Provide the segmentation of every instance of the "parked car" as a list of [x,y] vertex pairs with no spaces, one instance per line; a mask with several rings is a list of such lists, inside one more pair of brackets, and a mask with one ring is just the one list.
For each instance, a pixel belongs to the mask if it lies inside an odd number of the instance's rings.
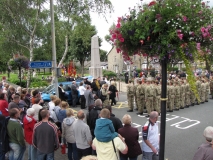
[[[71,88],[72,82],[68,81],[69,82],[59,82],[58,85],[61,84],[63,85],[63,88],[65,92],[65,97],[68,103],[71,104],[72,104],[72,99]],[[47,102],[51,101],[50,97],[51,93],[53,95],[55,95],[55,85],[51,84],[53,85],[49,85],[46,89],[43,90],[41,94],[42,98],[45,101],[43,102]],[[83,77],[76,79],[76,83],[79,87],[80,82],[81,82],[86,78],[88,78],[88,80],[92,80],[94,78],[91,76],[85,76],[87,77]],[[80,94],[78,90],[78,104],[80,104]]]

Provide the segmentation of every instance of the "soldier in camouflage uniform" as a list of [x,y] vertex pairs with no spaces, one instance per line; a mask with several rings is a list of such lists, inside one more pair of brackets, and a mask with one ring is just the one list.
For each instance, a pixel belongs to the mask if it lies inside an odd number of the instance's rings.
[[102,87],[101,92],[101,99],[104,107],[110,105],[110,102],[109,97],[110,91],[108,91],[108,84],[104,84]]
[[136,90],[137,101],[138,107],[138,113],[136,114],[140,115],[143,115],[143,111],[145,103],[145,87],[142,83],[142,81],[139,81],[139,84]]
[[185,104],[186,106],[184,107],[189,108],[190,104],[190,88],[188,83],[186,79],[184,82],[185,86]]
[[180,87],[180,109],[184,109],[185,105],[185,87],[184,82],[182,79],[180,82],[181,86]]
[[199,77],[197,77],[196,80],[196,86],[198,94],[198,97],[199,99],[196,98],[197,103],[195,104],[199,105],[201,103],[198,101],[201,101],[201,80],[200,82]]
[[131,80],[129,80],[129,82],[127,86],[127,98],[128,100],[129,110],[126,111],[128,112],[133,112],[134,104],[134,98],[135,88]]
[[173,81],[171,80],[169,83],[169,95],[168,93],[169,101],[169,107],[168,105],[169,109],[169,112],[173,112],[174,106],[175,91],[175,89],[173,85]]
[[156,92],[156,99],[153,101],[156,101],[156,107],[154,104],[154,108],[159,114],[160,116],[161,110],[161,99],[160,101],[161,97],[161,86],[157,80],[155,82],[156,86],[155,84]]
[[191,87],[190,88],[190,102],[193,107],[195,103],[195,101],[196,99],[195,94]]
[[209,94],[210,86],[208,78],[206,78],[205,81],[205,102],[208,102]]
[[167,108],[167,112],[169,110],[170,102],[170,96],[169,98],[170,90],[170,86],[169,85],[170,81],[168,79],[167,82],[167,98],[168,98],[166,103],[167,105],[166,110]]
[[149,78],[147,81],[147,84],[145,92],[145,102],[148,115],[145,117],[149,117],[149,115],[151,112],[152,110],[153,112],[153,89],[150,83],[151,81]]
[[201,103],[204,103],[205,101],[205,94],[206,90],[205,81],[204,79],[200,80],[202,81],[201,86]]
[[210,98],[213,99],[213,77],[211,77],[210,82],[210,92],[212,97]]
[[135,110],[138,110],[138,98],[137,100],[138,96],[136,94],[137,87],[139,86],[139,79],[136,80],[136,85],[134,85],[135,89],[134,87],[135,93],[134,94],[136,107]]
[[180,93],[181,95],[180,90],[180,85],[178,84],[181,84],[177,81],[174,82],[175,93],[175,97],[174,102],[175,110],[179,110],[180,108]]

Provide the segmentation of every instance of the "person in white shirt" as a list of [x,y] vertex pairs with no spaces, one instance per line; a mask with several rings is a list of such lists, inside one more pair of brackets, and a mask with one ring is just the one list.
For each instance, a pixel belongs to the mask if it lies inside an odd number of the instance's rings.
[[150,116],[149,121],[146,122],[142,129],[143,140],[142,145],[142,149],[143,153],[142,160],[158,160],[159,158],[158,154],[159,148],[159,126],[157,121],[158,119],[158,112],[154,111],[150,113]]
[[53,111],[55,107],[54,100],[58,97],[55,95],[51,95],[50,97],[51,101],[48,103],[49,107],[49,111]]
[[80,85],[78,89],[80,93],[81,103],[81,109],[85,109],[85,105],[86,101],[84,94],[84,93],[86,90],[87,89],[83,86],[83,82],[80,82]]
[[35,111],[35,113],[33,117],[37,122],[39,119],[39,115],[38,117],[39,111],[39,110],[43,108],[40,104],[39,106],[40,98],[37,98],[33,101],[36,103],[32,105],[32,107]]

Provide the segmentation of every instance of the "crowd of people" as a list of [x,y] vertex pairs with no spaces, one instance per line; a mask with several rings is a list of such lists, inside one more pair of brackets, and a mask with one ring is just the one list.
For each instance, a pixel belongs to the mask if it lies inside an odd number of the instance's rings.
[[[93,154],[93,159],[104,160],[112,159],[113,160],[137,160],[138,156],[142,154],[142,160],[157,160],[159,149],[159,125],[157,122],[160,111],[160,91],[161,93],[160,81],[148,79],[137,79],[137,84],[135,85],[129,80],[127,87],[128,106],[131,108],[127,111],[132,112],[134,108],[133,102],[135,98],[138,114],[143,114],[144,108],[147,110],[149,119],[142,128],[142,135],[143,139],[141,147],[138,141],[139,139],[139,133],[138,129],[131,126],[132,120],[130,114],[125,114],[121,120],[114,115],[112,111],[112,106],[117,104],[115,98],[118,94],[116,81],[112,80],[110,84],[104,79],[96,78],[91,82],[86,79],[77,86],[75,82],[71,88],[75,88],[80,93],[81,101],[81,110],[77,111],[77,116],[74,115],[74,112],[61,94],[64,93],[62,84],[59,87],[59,98],[55,95],[51,95],[51,100],[48,104],[48,108],[42,106],[44,103],[38,90],[33,90],[30,95],[26,89],[19,87],[16,89],[11,86],[6,88],[7,84],[0,83],[0,128],[1,132],[0,155],[0,159],[4,160],[6,156],[11,160],[20,160],[24,159],[24,154],[28,149],[28,159],[33,160],[49,160],[54,159],[54,153],[59,147],[68,149],[67,155],[69,160],[89,159]],[[209,92],[207,83],[207,79],[197,79],[196,84],[199,84],[198,93],[200,99],[196,99],[188,84],[186,79],[181,79],[175,78],[168,81],[168,101],[167,103],[168,111],[173,111],[173,109],[182,109],[191,105],[203,103],[208,100],[208,96]],[[213,131],[211,127],[204,131],[207,142],[199,147],[195,157],[202,157],[211,156],[210,149],[213,137]],[[209,155],[205,154],[208,149]]]

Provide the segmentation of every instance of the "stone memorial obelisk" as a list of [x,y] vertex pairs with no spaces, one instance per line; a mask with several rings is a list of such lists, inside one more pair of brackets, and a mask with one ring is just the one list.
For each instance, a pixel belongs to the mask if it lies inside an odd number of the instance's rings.
[[93,79],[94,78],[102,77],[102,68],[100,64],[100,60],[99,47],[99,40],[98,35],[97,37],[96,35],[92,37],[91,40],[91,67],[89,68],[89,72],[92,77],[93,75]]

